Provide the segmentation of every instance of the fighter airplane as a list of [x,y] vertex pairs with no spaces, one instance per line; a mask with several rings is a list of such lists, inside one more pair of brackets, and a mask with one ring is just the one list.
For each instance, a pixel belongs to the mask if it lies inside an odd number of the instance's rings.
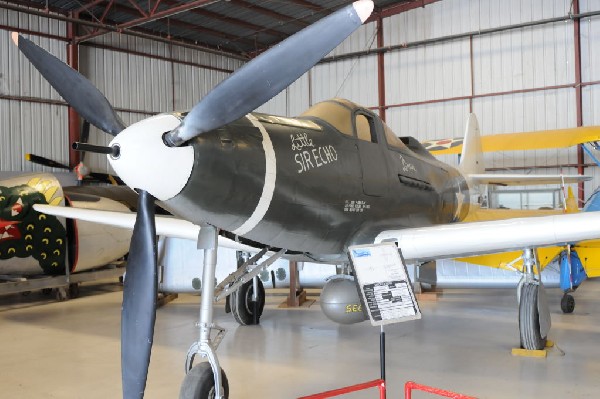
[[[213,321],[213,300],[232,294],[235,310],[251,314],[254,309],[237,306],[260,289],[247,281],[261,270],[253,266],[264,254],[271,253],[264,266],[285,254],[305,259],[348,262],[348,245],[394,240],[406,259],[418,260],[525,248],[529,281],[524,285],[521,303],[523,341],[526,346],[545,340],[547,332],[546,319],[538,317],[538,301],[544,300],[534,275],[530,248],[598,237],[600,214],[567,215],[473,223],[459,223],[469,210],[469,178],[455,168],[436,160],[413,137],[398,138],[372,111],[341,99],[318,104],[298,118],[285,118],[251,112],[301,76],[364,22],[373,10],[372,1],[360,0],[317,22],[246,64],[204,97],[189,113],[160,114],[125,127],[108,101],[87,79],[17,33],[12,36],[19,48],[68,103],[86,120],[115,137],[108,146],[102,148],[119,177],[139,194],[124,290],[122,321],[122,373],[124,398],[140,398],[144,393],[154,329],[157,279],[156,234],[198,239],[198,246],[205,250],[202,282],[214,281],[217,246],[222,243],[260,251],[216,287],[205,282],[201,288],[200,339],[189,348],[180,398],[228,397],[228,383],[215,352],[224,332]],[[123,213],[36,206],[45,213],[131,227],[135,218]],[[175,217],[155,217],[153,211],[155,198]],[[465,148],[464,166],[479,160]],[[209,360],[192,367],[195,355],[199,354]]]

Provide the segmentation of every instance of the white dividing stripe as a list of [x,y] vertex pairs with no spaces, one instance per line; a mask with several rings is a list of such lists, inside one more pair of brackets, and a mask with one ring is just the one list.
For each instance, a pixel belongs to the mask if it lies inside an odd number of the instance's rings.
[[252,230],[258,225],[265,215],[270,206],[274,191],[276,179],[276,158],[273,145],[267,132],[263,125],[252,115],[248,113],[247,117],[253,125],[259,129],[262,135],[263,141],[263,149],[265,153],[265,158],[266,164],[264,184],[262,193],[258,203],[253,213],[245,223],[237,229],[232,232],[237,235],[242,235],[246,234]]

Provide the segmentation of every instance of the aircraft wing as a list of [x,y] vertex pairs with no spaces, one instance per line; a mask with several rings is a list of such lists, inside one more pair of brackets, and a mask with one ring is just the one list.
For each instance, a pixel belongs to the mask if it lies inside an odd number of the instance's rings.
[[[482,152],[528,150],[559,148],[565,148],[584,143],[591,142],[600,141],[600,126],[588,126],[582,127],[539,131],[520,133],[513,133],[481,136]],[[443,154],[460,154],[462,151],[463,137],[450,139],[439,139],[426,141],[421,144],[434,155]]]
[[485,184],[506,186],[509,185],[527,185],[560,184],[566,184],[577,183],[583,181],[591,180],[593,176],[581,175],[542,175],[520,174],[490,174],[469,174],[468,177],[471,181],[477,184]]
[[600,238],[600,212],[581,212],[581,213],[532,217],[490,221],[449,224],[425,227],[383,231],[376,238],[375,242],[396,241],[405,259],[423,261],[444,258],[456,258],[507,251],[519,251],[527,247],[533,248],[565,245],[569,243]]
[[[541,247],[565,245],[569,243],[600,238],[600,212],[580,212],[582,213],[519,218],[489,221],[448,224],[426,227],[383,231],[376,237],[375,242],[396,241],[405,259],[422,261],[434,259],[454,257],[463,257],[507,251],[519,251],[526,247]],[[33,208],[40,212],[61,217],[83,220],[125,228],[134,229],[135,213],[117,212],[54,206],[36,204]],[[164,236],[197,240],[201,227],[187,221],[173,217],[156,215],[156,234]],[[239,243],[225,237],[219,236],[219,244],[227,248],[255,252],[256,248]]]
[[[118,227],[125,228],[133,230],[136,218],[136,214],[134,213],[107,211],[36,204],[33,208],[39,212],[60,217],[81,220]],[[171,216],[156,215],[156,234],[163,236],[188,239],[196,241],[200,232],[201,228],[193,223]],[[223,236],[218,236],[219,245],[228,248],[251,252],[257,252],[256,248],[236,242]]]

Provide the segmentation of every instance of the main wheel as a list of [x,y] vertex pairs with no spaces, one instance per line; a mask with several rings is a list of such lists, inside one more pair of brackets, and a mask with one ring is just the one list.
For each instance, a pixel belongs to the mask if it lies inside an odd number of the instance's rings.
[[[214,377],[211,365],[207,362],[203,362],[193,367],[186,375],[181,386],[179,399],[215,399],[215,388]],[[221,369],[221,382],[224,393],[224,398],[227,399],[229,391],[228,381],[225,373],[223,369]]]
[[519,325],[521,344],[522,348],[530,350],[540,350],[544,348],[546,344],[547,337],[542,337],[540,331],[540,318],[538,308],[538,294],[539,286],[536,284],[524,284],[522,287],[520,303],[519,304]]
[[[248,325],[259,324],[255,321],[254,312],[255,314],[255,305],[252,300],[253,292],[253,281],[251,280],[241,286],[230,295],[230,305],[233,316],[238,323],[242,325]],[[259,278],[258,283],[258,290],[257,307],[258,313],[256,320],[258,320],[262,314],[265,302],[265,292],[263,284]]]
[[68,290],[70,299],[71,298],[78,298],[80,294],[80,288],[78,283],[73,283],[71,285],[70,283]]
[[568,314],[573,312],[575,307],[575,300],[573,296],[567,293],[565,293],[562,298],[561,301],[561,309],[564,313]]

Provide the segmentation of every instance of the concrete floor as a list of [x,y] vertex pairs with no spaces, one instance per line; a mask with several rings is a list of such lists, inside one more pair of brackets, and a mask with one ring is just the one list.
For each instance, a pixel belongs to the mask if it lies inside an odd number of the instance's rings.
[[[403,384],[410,380],[483,398],[597,398],[600,390],[600,281],[587,281],[576,294],[577,307],[574,315],[562,315],[559,308],[560,293],[554,289],[549,292],[553,322],[550,337],[559,345],[544,359],[511,357],[510,349],[518,343],[516,300],[512,290],[446,290],[437,302],[421,302],[423,319],[386,327],[388,398],[403,398]],[[81,298],[60,304],[35,292],[28,297],[14,296],[0,298],[0,340],[2,349],[0,359],[0,398],[116,398],[121,397],[119,341],[121,295],[119,285],[83,286]],[[240,327],[224,311],[223,304],[217,307],[216,322],[229,330],[218,352],[229,379],[231,398],[292,398],[379,378],[379,330],[366,323],[350,326],[339,326],[327,321],[316,304],[307,309],[277,309],[283,297],[269,297],[260,326]],[[185,353],[196,335],[194,324],[197,317],[199,297],[183,295],[158,311],[155,342],[145,398],[176,398],[183,375]],[[346,398],[377,398],[377,390],[372,390]]]

